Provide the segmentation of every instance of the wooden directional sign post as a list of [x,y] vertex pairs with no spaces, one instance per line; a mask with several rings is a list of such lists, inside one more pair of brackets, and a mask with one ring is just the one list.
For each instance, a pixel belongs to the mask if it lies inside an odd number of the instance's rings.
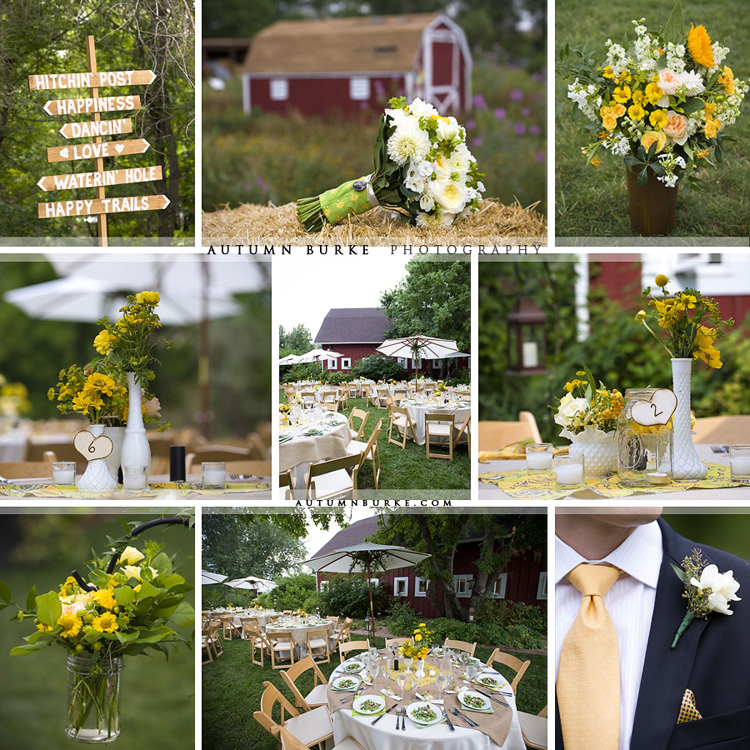
[[104,170],[103,158],[146,153],[150,144],[144,139],[102,141],[102,136],[114,136],[133,133],[131,118],[101,119],[101,113],[133,111],[141,108],[140,96],[133,95],[99,97],[99,88],[151,84],[157,76],[151,70],[98,72],[94,37],[88,36],[86,44],[88,71],[80,73],[30,75],[29,89],[37,90],[88,89],[88,96],[84,98],[49,100],[42,109],[51,116],[64,115],[84,115],[92,120],[64,123],[59,132],[66,139],[94,139],[86,143],[47,148],[47,162],[53,163],[95,159],[95,171],[45,176],[38,181],[37,186],[44,191],[90,188],[95,190],[95,198],[87,200],[68,200],[38,204],[38,217],[43,218],[94,215],[98,217],[98,231],[100,246],[108,246],[106,214],[165,209],[171,201],[164,195],[154,195],[116,198],[106,196],[105,187],[162,180],[162,166],[153,166],[123,169]]

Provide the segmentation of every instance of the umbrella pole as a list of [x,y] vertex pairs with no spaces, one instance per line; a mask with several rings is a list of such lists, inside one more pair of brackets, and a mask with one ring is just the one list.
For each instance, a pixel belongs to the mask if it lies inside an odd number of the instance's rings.
[[366,572],[368,584],[369,598],[370,605],[371,623],[372,641],[372,645],[375,646],[375,625],[374,610],[372,594],[372,588],[369,559],[366,565]]

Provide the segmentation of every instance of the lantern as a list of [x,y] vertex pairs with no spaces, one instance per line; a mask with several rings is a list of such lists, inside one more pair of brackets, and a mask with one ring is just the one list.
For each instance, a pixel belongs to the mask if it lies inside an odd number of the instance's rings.
[[508,375],[528,376],[547,373],[546,364],[546,326],[547,318],[534,299],[526,297],[518,300],[507,317],[508,333],[508,355],[509,367],[507,371]]

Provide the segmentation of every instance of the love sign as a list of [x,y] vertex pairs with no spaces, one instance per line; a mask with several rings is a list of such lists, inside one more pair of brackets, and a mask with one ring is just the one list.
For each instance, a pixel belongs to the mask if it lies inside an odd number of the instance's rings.
[[74,442],[74,446],[88,461],[105,458],[111,454],[113,449],[113,444],[111,439],[103,435],[96,438],[90,431],[80,431],[75,435]]
[[673,391],[666,389],[656,389],[648,401],[642,400],[635,402],[632,407],[631,414],[633,421],[643,426],[647,427],[667,424],[675,411],[677,406],[677,398]]

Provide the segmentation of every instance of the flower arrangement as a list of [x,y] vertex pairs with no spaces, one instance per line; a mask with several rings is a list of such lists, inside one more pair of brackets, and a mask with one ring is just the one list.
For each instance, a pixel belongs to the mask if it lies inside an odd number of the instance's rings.
[[69,654],[68,665],[75,682],[69,686],[67,733],[70,738],[91,741],[89,733],[93,731],[103,738],[95,741],[111,741],[119,731],[119,707],[117,693],[113,692],[112,671],[119,672],[116,661],[125,656],[147,653],[149,649],[169,654],[168,644],[191,643],[173,627],[191,627],[194,622],[194,611],[184,596],[192,589],[160,543],[147,540],[140,549],[128,544],[141,530],[155,525],[178,523],[192,527],[192,518],[157,519],[142,525],[121,520],[127,534],[118,540],[110,540],[111,546],[105,553],[88,562],[87,581],[75,571],[65,579],[58,589],[40,595],[33,586],[23,606],[13,603],[9,586],[0,580],[0,610],[16,606],[18,622],[33,621],[36,631],[25,637],[25,644],[12,648],[10,656],[26,655],[57,644]]
[[425,646],[420,646],[413,642],[407,642],[400,647],[399,650],[405,658],[412,659],[424,659],[429,653],[429,648]]
[[[664,274],[658,274],[655,279],[656,286],[660,288],[661,296],[654,296],[650,286],[643,290],[642,296],[648,299],[649,312],[641,309],[636,315],[636,320],[644,326],[664,348],[672,358],[693,358],[702,360],[710,370],[722,368],[720,353],[715,346],[716,340],[724,334],[723,327],[730,328],[734,325],[733,319],[722,320],[719,311],[718,304],[711,298],[704,297],[698,290],[690,289],[670,295],[666,289],[671,280]],[[661,330],[661,335],[653,329],[658,326]]]
[[374,150],[374,168],[372,174],[310,198],[302,198],[297,201],[297,216],[307,231],[320,231],[326,223],[335,225],[352,213],[362,213],[380,204],[406,215],[412,224],[433,229],[447,228],[458,217],[462,218],[477,210],[484,189],[475,159],[466,145],[466,130],[452,117],[442,117],[432,105],[416,97],[409,105],[404,97],[390,99],[390,107],[382,115]]
[[624,404],[623,395],[616,389],[607,389],[603,382],[599,381],[599,388],[596,387],[596,381],[588,368],[584,366],[584,370],[576,373],[577,377],[565,384],[566,395],[560,400],[554,421],[563,428],[559,436],[572,440],[581,433],[600,431],[606,433],[616,430],[618,418]]
[[57,400],[57,409],[63,414],[77,412],[88,419],[91,424],[103,424],[111,426],[118,426],[126,422],[128,403],[127,390],[123,377],[115,373],[117,380],[104,372],[94,372],[90,364],[83,368],[75,364],[59,372],[59,381],[56,386],[49,389],[47,394],[50,401]]
[[650,32],[642,19],[633,21],[636,38],[625,45],[606,40],[606,60],[598,62],[586,49],[564,50],[558,69],[563,77],[574,78],[568,87],[568,97],[590,122],[580,130],[598,137],[582,149],[588,163],[599,167],[603,151],[624,158],[625,163],[638,174],[638,184],[646,185],[650,169],[666,187],[673,187],[686,178],[692,180],[702,165],[711,163],[710,156],[712,149],[717,162],[722,160],[724,132],[737,120],[749,83],[735,78],[731,68],[723,64],[730,50],[716,41],[712,42],[704,25],[685,27],[681,6],[678,0],[665,26],[658,32]]
[[717,565],[708,563],[703,557],[700,549],[694,549],[689,557],[684,558],[680,567],[671,564],[673,570],[684,585],[683,598],[688,599],[688,608],[671,645],[672,649],[676,648],[679,640],[694,619],[705,619],[712,612],[728,615],[732,615],[729,602],[741,600],[735,595],[740,586],[733,576],[732,570],[720,574]]
[[279,411],[282,421],[288,421],[291,410],[290,404],[286,403],[281,403],[279,406]]
[[413,631],[413,635],[412,637],[414,642],[419,644],[423,647],[429,647],[431,641],[432,631],[427,628],[426,623],[419,623],[418,627]]
[[31,403],[28,397],[28,391],[25,385],[19,382],[9,382],[6,377],[0,374],[0,418],[13,419],[17,418],[31,409]]

